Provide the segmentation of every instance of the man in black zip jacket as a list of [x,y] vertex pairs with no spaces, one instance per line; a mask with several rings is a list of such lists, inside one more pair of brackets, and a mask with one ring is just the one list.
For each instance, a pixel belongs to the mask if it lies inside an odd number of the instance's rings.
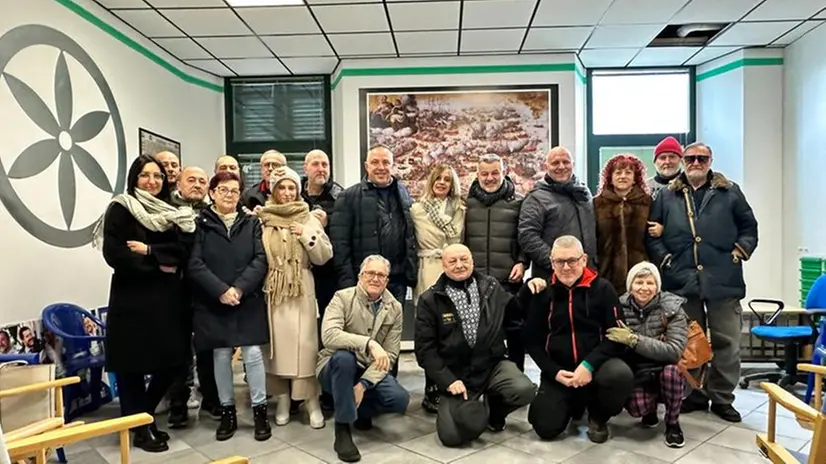
[[552,439],[565,431],[570,420],[587,408],[589,417],[588,436],[593,443],[604,443],[608,438],[607,422],[610,418],[620,413],[633,388],[633,371],[619,358],[625,351],[623,346],[604,337],[608,328],[622,326],[622,316],[617,295],[611,284],[586,266],[588,257],[584,252],[580,241],[574,236],[561,236],[554,241],[550,256],[553,272],[548,287],[530,300],[525,328],[525,339],[527,351],[541,370],[541,382],[539,390],[529,409],[528,419],[540,439]]
[[520,315],[516,300],[500,286],[494,278],[474,271],[472,254],[465,245],[456,244],[446,247],[442,255],[443,274],[433,286],[420,296],[417,303],[415,334],[415,353],[417,361],[427,375],[435,381],[441,394],[437,422],[437,436],[446,447],[460,446],[478,438],[487,426],[492,432],[504,431],[506,416],[513,411],[530,403],[535,394],[535,387],[513,362],[506,360],[505,327]]

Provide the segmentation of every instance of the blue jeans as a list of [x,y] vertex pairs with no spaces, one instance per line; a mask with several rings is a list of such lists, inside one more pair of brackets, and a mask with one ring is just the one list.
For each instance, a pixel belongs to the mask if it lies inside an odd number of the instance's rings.
[[[243,360],[251,397],[251,403],[253,407],[266,404],[266,377],[261,346],[241,346]],[[234,405],[234,388],[232,366],[232,348],[220,348],[213,350],[214,372],[215,380],[218,392],[218,396],[221,406],[227,406]]]
[[353,423],[357,418],[364,419],[370,419],[380,414],[389,413],[402,413],[406,411],[409,401],[409,393],[397,382],[396,378],[389,374],[371,388],[365,391],[363,399],[357,410],[353,389],[365,370],[358,365],[355,353],[344,350],[337,350],[321,372],[319,378],[323,390],[333,396],[336,423]]

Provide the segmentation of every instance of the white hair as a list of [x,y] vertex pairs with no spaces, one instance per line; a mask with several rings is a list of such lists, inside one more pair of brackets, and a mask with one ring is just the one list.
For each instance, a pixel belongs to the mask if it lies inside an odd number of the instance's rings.
[[498,163],[500,167],[500,170],[504,172],[505,167],[503,159],[499,155],[491,153],[487,153],[480,156],[478,163],[483,163],[487,164]]
[[551,253],[555,250],[563,248],[566,249],[574,248],[581,252],[585,253],[581,241],[577,237],[570,235],[564,235],[566,236],[561,236],[555,239],[553,243]]
[[381,262],[386,267],[388,275],[390,273],[391,267],[390,261],[382,256],[377,254],[373,254],[366,257],[362,262],[359,269],[359,273],[363,272],[364,268],[370,263],[376,261]]

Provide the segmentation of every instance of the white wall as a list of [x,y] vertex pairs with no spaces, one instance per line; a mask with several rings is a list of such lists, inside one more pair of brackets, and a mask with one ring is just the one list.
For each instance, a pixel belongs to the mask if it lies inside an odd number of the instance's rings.
[[[111,91],[122,122],[126,165],[118,176],[119,153],[115,125],[111,116],[99,134],[87,142],[79,143],[100,165],[108,182],[113,186],[124,180],[126,170],[138,151],[138,128],[142,127],[181,142],[184,164],[210,166],[215,157],[224,151],[223,93],[204,86],[221,86],[221,81],[181,64],[132,33],[131,29],[89,0],[76,0],[89,15],[69,9],[78,5],[62,0],[67,6],[52,0],[4,0],[0,22],[0,57],[12,56],[2,71],[8,74],[0,79],[0,156],[4,169],[0,174],[4,177],[24,150],[36,142],[49,138],[48,132],[34,124],[21,108],[11,91],[9,74],[28,85],[45,103],[43,114],[56,113],[55,80],[59,50],[51,45],[36,45],[57,32],[31,34],[35,45],[24,48],[26,37],[9,32],[21,26],[37,24],[65,34],[69,39],[58,37],[54,43],[64,49],[72,94],[71,125],[86,113],[109,109],[97,85],[76,56],[85,54],[73,49],[68,40],[74,41],[96,65]],[[21,179],[12,179],[5,189],[0,180],[0,192],[4,205],[0,209],[0,240],[5,251],[3,265],[0,269],[1,323],[37,318],[45,304],[66,300],[87,307],[107,305],[110,271],[99,252],[86,243],[78,247],[66,248],[45,243],[28,232],[12,217],[9,210],[22,211],[11,203],[15,196],[42,222],[56,229],[55,234],[64,238],[67,230],[80,230],[94,223],[104,210],[111,194],[95,187],[76,163],[72,171],[76,182],[76,194],[64,195],[64,200],[75,200],[75,210],[70,228],[64,222],[58,189],[58,160],[48,163],[56,149],[46,149],[31,159],[41,159],[48,167],[37,175]],[[95,22],[108,24],[191,77],[205,81],[204,85],[190,84],[102,30]],[[18,91],[18,97],[29,103],[37,100]]]
[[[696,85],[697,140],[702,141],[712,147],[714,152],[713,169],[721,172],[736,182],[741,183],[743,178],[743,143],[744,139],[743,124],[743,83],[744,67],[698,81]],[[705,64],[697,69],[697,75],[701,76],[706,73],[743,58],[741,54],[734,54]]]
[[499,56],[400,59],[384,60],[342,60],[333,79],[334,84],[342,70],[381,68],[473,67],[485,66],[494,69],[498,66],[566,63],[571,65],[570,70],[547,72],[501,72],[479,73],[455,72],[440,74],[421,73],[413,71],[409,74],[377,75],[344,75],[338,82],[333,90],[334,112],[333,135],[337,143],[333,163],[339,167],[334,170],[335,180],[346,187],[360,181],[361,159],[359,107],[359,89],[379,88],[508,85],[541,84],[559,84],[559,110],[560,116],[559,139],[560,144],[568,147],[584,167],[585,150],[579,151],[575,128],[575,100],[573,64],[576,58],[571,54],[553,55],[521,55],[517,57]]
[[783,191],[782,211],[776,217],[783,222],[783,265],[780,270],[783,276],[783,295],[789,301],[797,301],[799,297],[799,258],[801,254],[826,256],[826,217],[822,199],[826,191],[826,183],[822,180],[826,169],[826,145],[823,140],[826,133],[826,33],[826,27],[820,26],[785,50],[783,94]]

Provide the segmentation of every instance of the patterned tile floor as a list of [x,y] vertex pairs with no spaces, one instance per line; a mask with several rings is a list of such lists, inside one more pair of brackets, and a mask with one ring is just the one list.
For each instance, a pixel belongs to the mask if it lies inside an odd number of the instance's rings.
[[[486,433],[469,447],[451,450],[440,445],[435,435],[435,417],[421,410],[423,374],[410,354],[404,354],[401,361],[399,380],[411,393],[411,405],[406,415],[384,416],[374,421],[375,428],[367,433],[356,432],[356,442],[362,454],[362,463],[398,464],[435,463],[484,463],[647,464],[663,463],[696,464],[712,462],[747,464],[764,464],[769,462],[758,454],[755,444],[755,432],[767,430],[767,396],[755,386],[748,390],[737,389],[735,405],[743,416],[743,423],[731,425],[708,413],[694,413],[680,418],[686,437],[686,446],[681,449],[667,448],[663,442],[663,425],[655,429],[642,429],[637,421],[624,413],[610,422],[611,439],[604,445],[594,445],[586,438],[584,424],[573,425],[564,439],[546,442],[537,439],[526,420],[527,410],[523,408],[509,416],[507,430],[498,434]],[[240,428],[233,439],[223,442],[214,441],[214,433],[217,423],[205,418],[191,421],[189,429],[171,432],[170,451],[154,455],[136,449],[133,453],[133,463],[198,464],[233,455],[249,456],[255,464],[279,463],[300,464],[338,462],[332,449],[333,429],[331,419],[322,430],[310,429],[304,411],[285,427],[273,427],[273,439],[260,443],[253,440],[251,415],[247,407],[241,407]],[[67,456],[71,464],[119,463],[119,447],[115,435],[85,442],[68,448]],[[808,450],[812,433],[801,428],[789,413],[779,408],[778,431],[779,439],[787,448]],[[117,416],[117,406],[110,403],[85,421]],[[248,404],[247,393],[239,375],[237,387],[238,405]],[[535,366],[529,362],[528,375],[538,383],[539,373]],[[165,430],[165,417],[160,417],[161,428]]]

